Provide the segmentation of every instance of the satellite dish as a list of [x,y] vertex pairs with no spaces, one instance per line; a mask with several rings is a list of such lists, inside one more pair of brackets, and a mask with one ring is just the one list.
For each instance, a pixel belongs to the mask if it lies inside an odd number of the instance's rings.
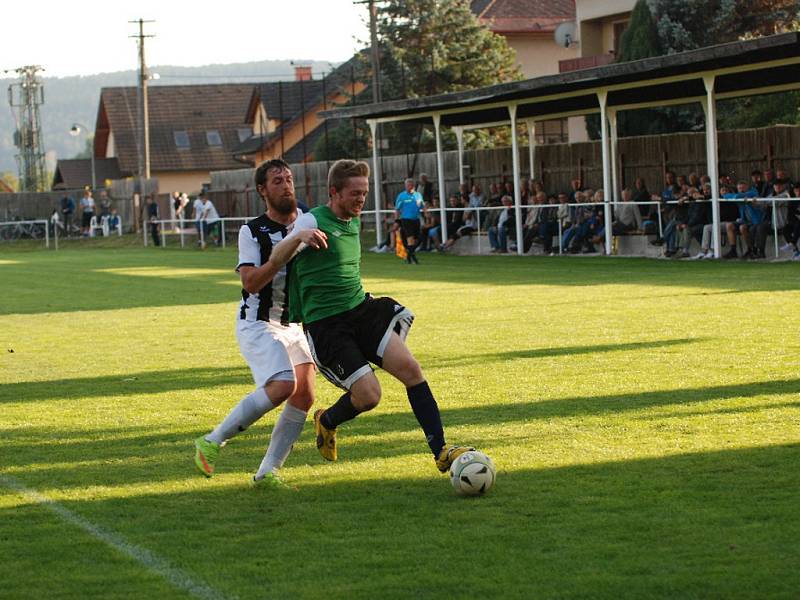
[[573,44],[578,42],[575,38],[576,30],[576,24],[573,22],[562,22],[556,29],[554,35],[555,42],[559,45],[568,48]]

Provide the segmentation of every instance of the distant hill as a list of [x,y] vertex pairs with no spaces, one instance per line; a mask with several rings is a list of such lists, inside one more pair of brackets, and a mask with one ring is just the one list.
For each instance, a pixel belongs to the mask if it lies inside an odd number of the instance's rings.
[[[43,77],[45,97],[45,104],[40,108],[44,144],[48,159],[48,166],[51,170],[58,158],[71,158],[83,151],[86,143],[83,135],[75,137],[68,134],[73,123],[78,122],[94,129],[101,87],[118,86],[135,86],[137,82],[137,72],[132,70],[92,75],[57,78]],[[170,85],[242,82],[252,83],[294,79],[294,68],[289,60],[220,64],[197,67],[151,66],[149,71],[160,74],[160,79],[151,81],[149,85]],[[0,108],[0,172],[10,171],[17,174],[15,157],[17,150],[13,144],[13,132],[17,129],[4,91],[14,79],[0,79],[0,98],[5,106]],[[303,61],[297,61],[311,66],[316,79],[333,67],[326,61]]]

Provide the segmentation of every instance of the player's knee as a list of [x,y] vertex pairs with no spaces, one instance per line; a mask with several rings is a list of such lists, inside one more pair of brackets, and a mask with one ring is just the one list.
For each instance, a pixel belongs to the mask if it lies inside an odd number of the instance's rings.
[[314,395],[313,386],[304,385],[302,382],[298,381],[296,388],[288,401],[294,407],[305,412],[308,412],[314,403]]
[[351,388],[351,400],[355,408],[362,412],[372,410],[379,404],[381,397],[381,390],[379,382],[373,377],[374,381],[360,381]]
[[296,386],[294,381],[277,380],[268,382],[265,387],[266,392],[272,403],[276,406],[280,404],[292,395],[295,391]]
[[398,377],[407,388],[422,382],[424,378],[420,364],[413,357],[409,357],[404,362],[400,370],[401,377]]

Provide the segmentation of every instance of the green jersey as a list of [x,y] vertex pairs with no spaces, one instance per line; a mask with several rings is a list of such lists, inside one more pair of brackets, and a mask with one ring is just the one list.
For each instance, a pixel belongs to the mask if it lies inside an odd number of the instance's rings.
[[328,206],[319,206],[300,216],[295,222],[293,233],[308,229],[319,229],[327,235],[328,249],[306,248],[298,253],[291,263],[289,279],[289,299],[290,321],[310,323],[354,308],[365,300],[365,292],[361,284],[360,269],[361,250],[360,241],[360,219],[343,220],[336,217]]

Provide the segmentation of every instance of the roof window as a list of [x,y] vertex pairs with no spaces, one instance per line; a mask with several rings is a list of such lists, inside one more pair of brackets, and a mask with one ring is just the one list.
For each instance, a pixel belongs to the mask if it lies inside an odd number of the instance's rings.
[[178,149],[186,149],[190,148],[190,142],[188,132],[184,131],[174,131],[173,133],[175,144]]

